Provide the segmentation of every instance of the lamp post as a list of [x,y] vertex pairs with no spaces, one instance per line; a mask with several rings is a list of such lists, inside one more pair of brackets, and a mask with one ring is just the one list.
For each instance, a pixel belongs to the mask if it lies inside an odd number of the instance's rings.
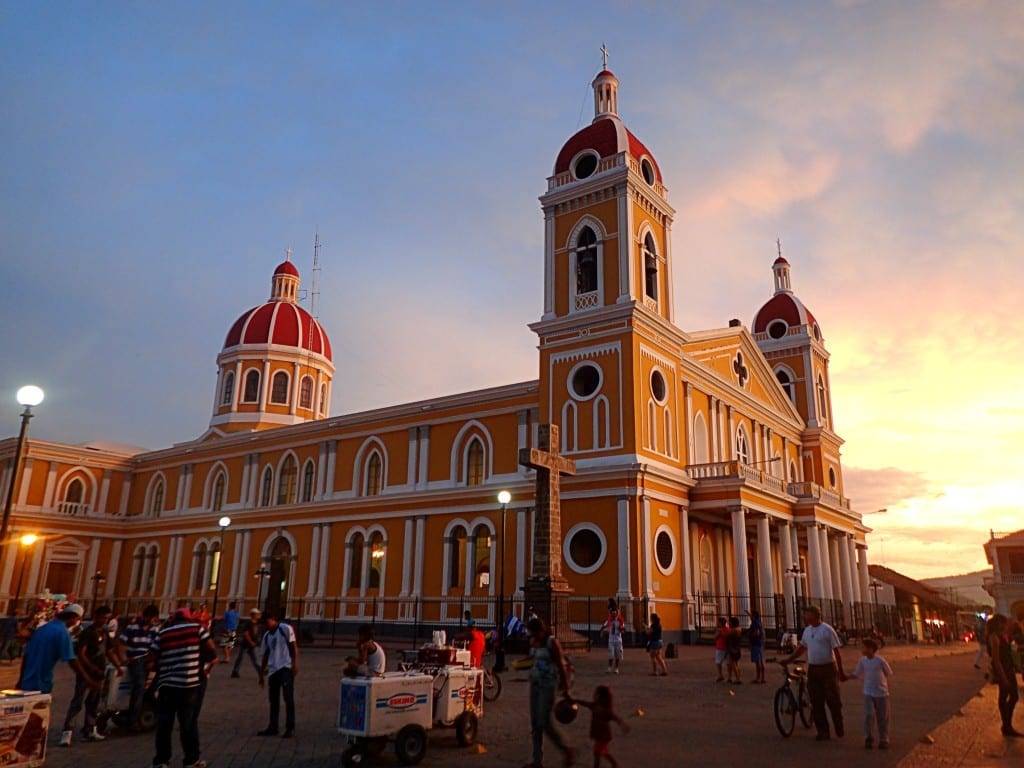
[[511,500],[511,495],[509,491],[503,490],[497,494],[497,499],[501,507],[501,526],[499,591],[498,619],[499,623],[499,640],[495,655],[494,672],[505,672],[505,644],[506,624],[504,616],[506,540],[506,521],[507,507]]
[[218,522],[219,530],[219,544],[215,574],[215,585],[212,609],[211,611],[213,622],[216,623],[217,610],[217,606],[221,581],[221,569],[224,552],[224,533],[231,523],[231,518],[225,515],[219,518]]
[[90,579],[92,583],[92,607],[95,611],[99,585],[107,580],[101,570],[97,570]]
[[23,549],[22,557],[17,580],[15,597],[8,607],[8,616],[17,616],[18,603],[20,602],[25,569],[28,558],[29,549],[38,541],[38,535],[31,533],[26,533],[20,537],[19,542]]
[[262,611],[264,598],[263,589],[263,584],[265,579],[269,578],[271,572],[265,565],[261,565],[253,575],[258,581],[257,605]]
[[16,394],[16,400],[24,409],[21,415],[21,424],[7,490],[0,527],[0,545],[7,541],[11,513],[15,488],[26,441],[29,421],[33,417],[32,408],[40,404],[44,398],[44,393],[42,389],[32,384],[19,388]]

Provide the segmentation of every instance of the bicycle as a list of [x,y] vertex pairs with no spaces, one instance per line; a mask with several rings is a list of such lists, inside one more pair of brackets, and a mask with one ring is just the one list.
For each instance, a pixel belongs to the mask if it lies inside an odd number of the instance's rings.
[[502,689],[502,683],[500,674],[493,670],[493,665],[483,664],[483,696],[485,701],[489,703],[496,701],[500,696]]
[[[773,706],[775,722],[780,734],[786,738],[790,737],[794,730],[798,713],[804,728],[810,728],[812,724],[810,713],[810,705],[807,694],[806,685],[806,675],[802,668],[798,666],[791,671],[787,665],[781,664],[784,675],[784,682],[775,693]],[[797,689],[794,693],[794,683]]]

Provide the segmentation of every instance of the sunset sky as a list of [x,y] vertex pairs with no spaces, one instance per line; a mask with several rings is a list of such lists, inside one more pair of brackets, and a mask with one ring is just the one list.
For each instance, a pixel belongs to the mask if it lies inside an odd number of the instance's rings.
[[[3,4],[0,8],[0,286],[0,393],[32,381],[48,391],[31,429],[37,437],[69,441],[112,440],[155,448],[199,435],[210,418],[217,352],[234,317],[268,296],[270,272],[289,246],[306,274],[317,228],[324,243],[320,317],[332,337],[338,370],[332,405],[337,413],[536,377],[535,338],[525,325],[541,315],[543,225],[537,201],[561,143],[593,115],[589,86],[607,42],[624,120],[656,155],[677,212],[674,235],[676,321],[686,330],[724,326],[734,316],[748,323],[769,294],[776,236],[793,268],[794,288],[819,319],[829,348],[836,425],[843,438],[847,491],[862,512],[887,506],[889,514],[872,516],[872,559],[917,577],[983,568],[987,531],[1024,528],[1024,3],[844,1],[832,3],[584,3],[488,4],[216,4]],[[0,433],[16,431],[17,408],[5,393],[0,409]]]

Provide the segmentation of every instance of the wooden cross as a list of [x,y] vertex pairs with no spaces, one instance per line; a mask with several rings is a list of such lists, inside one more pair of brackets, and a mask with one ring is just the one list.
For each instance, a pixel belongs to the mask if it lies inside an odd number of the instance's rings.
[[560,476],[576,474],[576,462],[559,454],[559,429],[555,424],[539,425],[537,447],[520,449],[519,464],[536,469],[535,513],[533,543],[533,554],[532,579],[555,585],[565,585],[562,573],[562,538],[560,514]]
[[608,60],[609,52],[605,44],[603,42],[600,50],[601,50],[603,58],[603,69],[607,71],[608,65]]

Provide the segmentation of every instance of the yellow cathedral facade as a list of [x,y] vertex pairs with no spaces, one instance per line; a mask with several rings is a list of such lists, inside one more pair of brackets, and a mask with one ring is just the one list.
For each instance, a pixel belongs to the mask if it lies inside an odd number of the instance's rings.
[[[561,478],[562,570],[575,595],[620,599],[659,613],[667,630],[682,633],[710,624],[719,612],[792,605],[799,597],[833,602],[852,620],[857,606],[870,602],[865,526],[844,492],[840,438],[833,429],[828,351],[821,327],[793,291],[790,264],[780,255],[772,266],[772,296],[753,316],[753,324],[686,332],[674,324],[671,236],[674,212],[654,154],[624,125],[618,110],[618,78],[605,68],[593,81],[595,118],[561,147],[541,201],[544,230],[543,315],[530,326],[539,339],[537,379],[353,414],[329,415],[335,366],[327,330],[299,305],[300,273],[289,260],[275,268],[269,300],[241,315],[229,330],[219,355],[210,426],[199,438],[161,450],[133,453],[102,444],[72,445],[31,439],[20,467],[14,468],[15,439],[0,442],[3,494],[14,481],[12,530],[0,573],[0,602],[44,591],[170,607],[178,599],[235,601],[342,621],[456,621],[463,603],[493,622],[500,573],[510,596],[520,595],[531,570],[535,470],[519,465],[519,450],[537,446],[539,425],[558,425],[560,454],[575,461],[577,474]],[[512,493],[504,515],[495,497],[501,489]],[[32,548],[18,543],[25,531],[41,536]],[[226,531],[217,526],[222,514],[232,518]]]

